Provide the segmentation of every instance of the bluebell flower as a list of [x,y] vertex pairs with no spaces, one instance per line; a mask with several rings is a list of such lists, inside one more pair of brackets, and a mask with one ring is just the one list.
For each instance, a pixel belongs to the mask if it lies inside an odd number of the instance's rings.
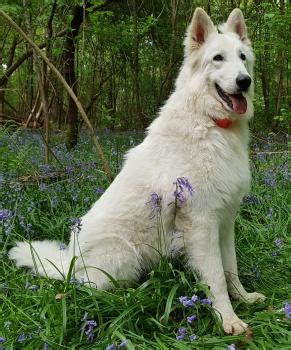
[[265,162],[266,160],[266,152],[258,152],[257,155],[257,157],[260,162]]
[[275,239],[274,244],[275,242],[275,244],[278,248],[282,248],[283,244],[282,239],[279,238]]
[[200,298],[196,295],[193,295],[191,298],[191,299],[194,303],[198,301],[199,299]]
[[264,182],[266,186],[274,188],[275,186],[276,188],[276,175],[274,171],[272,170],[268,170],[264,175]]
[[289,321],[291,318],[291,303],[287,302],[284,304],[284,310],[285,316]]
[[187,329],[184,327],[180,327],[177,331],[178,334],[181,335],[185,335],[187,333]]
[[59,247],[59,248],[61,251],[66,250],[67,246],[65,245],[67,244],[61,243]]
[[3,344],[6,340],[4,337],[0,337],[0,344]]
[[71,227],[72,231],[77,235],[80,233],[82,225],[81,218],[75,217],[76,218],[72,218],[70,219]]
[[184,307],[190,307],[194,306],[194,302],[190,299],[183,301],[182,303]]
[[95,338],[95,329],[97,326],[97,322],[94,320],[88,320],[88,313],[85,313],[82,319],[82,321],[84,321],[83,327],[82,328],[87,337],[87,340],[91,342],[93,342]]
[[189,299],[188,296],[180,296],[179,299],[180,302],[183,303],[183,301],[187,301]]
[[26,340],[26,336],[25,333],[21,333],[18,338],[17,341],[20,342],[24,342]]
[[258,280],[260,277],[260,271],[258,267],[259,266],[253,266],[251,269],[251,270],[255,275]]
[[206,298],[202,299],[200,299],[200,302],[203,304],[208,305],[212,305],[212,301],[210,299]]
[[177,206],[181,206],[186,202],[188,198],[194,194],[194,189],[187,178],[183,177],[179,178],[177,178],[177,180],[173,183],[176,185],[176,189],[173,194],[175,198],[175,202]]
[[49,350],[49,347],[47,343],[45,341],[44,343],[43,350]]
[[48,185],[44,183],[42,183],[39,185],[39,189],[42,191],[47,191],[48,189]]
[[106,346],[106,350],[117,350],[118,348],[116,344],[114,343],[111,344]]
[[123,348],[127,345],[128,341],[125,339],[123,340],[122,340],[120,344],[118,346],[119,349]]
[[161,213],[162,203],[162,197],[157,194],[157,193],[154,192],[150,194],[150,199],[146,204],[150,206],[151,210],[151,217],[157,216],[156,215]]
[[197,316],[196,315],[192,315],[187,317],[187,322],[190,323],[195,322],[193,321],[197,320]]
[[96,189],[96,193],[101,194],[102,194],[106,191],[104,189],[99,187],[99,188]]
[[189,336],[189,339],[191,342],[197,340],[198,337],[194,334],[193,334]]
[[185,337],[185,335],[183,334],[179,335],[176,335],[176,339],[179,341],[183,340]]
[[252,193],[250,193],[246,195],[243,198],[243,203],[248,204],[255,205],[260,204],[260,202],[256,195]]
[[8,210],[10,209],[0,209],[0,222],[6,220],[8,216],[10,211]]
[[236,350],[235,344],[232,344],[228,346],[227,350]]

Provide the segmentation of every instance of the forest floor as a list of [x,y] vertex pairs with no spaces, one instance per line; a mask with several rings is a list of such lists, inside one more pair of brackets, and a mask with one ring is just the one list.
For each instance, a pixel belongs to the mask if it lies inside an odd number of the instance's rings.
[[[112,292],[100,291],[72,278],[63,282],[39,277],[24,269],[18,269],[7,257],[7,252],[18,239],[57,239],[67,243],[72,221],[86,212],[108,186],[108,182],[98,162],[89,138],[84,137],[73,151],[67,152],[60,135],[55,135],[52,140],[54,153],[60,162],[54,161],[52,165],[43,165],[44,146],[39,135],[25,130],[13,132],[8,129],[0,131],[0,349],[211,349],[291,349],[291,334],[288,330],[291,315],[288,297],[288,247],[291,239],[287,237],[287,145],[285,136],[263,135],[254,135],[251,150],[251,166],[253,174],[252,192],[245,197],[236,226],[236,239],[240,278],[248,291],[255,290],[266,294],[266,302],[248,306],[241,302],[233,302],[236,312],[250,327],[246,335],[238,336],[225,335],[215,317],[211,306],[199,301],[188,307],[183,306],[179,297],[197,295],[203,299],[207,288],[196,282],[193,273],[186,269],[182,261],[174,261],[164,258],[156,268],[144,275],[137,285],[126,289],[118,287]],[[99,139],[116,174],[121,167],[124,152],[139,142],[142,136],[126,134],[103,134]]]

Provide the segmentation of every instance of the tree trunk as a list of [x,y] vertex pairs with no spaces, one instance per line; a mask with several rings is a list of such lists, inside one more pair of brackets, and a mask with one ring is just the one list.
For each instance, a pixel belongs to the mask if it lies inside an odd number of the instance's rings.
[[[74,92],[76,96],[78,96],[77,89],[77,82],[75,70],[75,55],[76,45],[75,41],[84,18],[83,7],[75,5],[73,9],[73,17],[70,25],[70,29],[71,29],[66,38],[64,46],[63,61],[64,59],[64,76],[67,82]],[[66,141],[66,145],[68,149],[75,147],[77,143],[78,131],[78,110],[75,103],[69,95],[68,100],[67,120]]]

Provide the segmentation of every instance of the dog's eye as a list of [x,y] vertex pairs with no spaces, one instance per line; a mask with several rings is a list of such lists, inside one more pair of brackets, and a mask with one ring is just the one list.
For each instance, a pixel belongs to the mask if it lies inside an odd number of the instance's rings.
[[214,56],[213,60],[218,61],[223,61],[223,56],[219,54],[215,56]]
[[246,58],[245,54],[241,53],[240,56],[240,57],[242,60],[246,60]]

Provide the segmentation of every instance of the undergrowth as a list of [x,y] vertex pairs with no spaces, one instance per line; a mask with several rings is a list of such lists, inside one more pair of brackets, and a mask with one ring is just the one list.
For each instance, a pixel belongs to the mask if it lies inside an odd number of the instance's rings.
[[[290,270],[287,257],[291,239],[287,237],[287,148],[285,135],[254,135],[251,147],[251,163],[253,175],[252,192],[244,198],[240,215],[236,223],[238,264],[241,280],[248,291],[260,291],[268,297],[264,303],[249,305],[239,302],[233,302],[236,313],[251,326],[246,335],[238,336],[225,335],[215,317],[210,304],[196,301],[193,306],[185,307],[180,296],[197,296],[201,299],[206,298],[206,287],[196,282],[195,277],[181,261],[163,258],[158,266],[144,274],[139,283],[125,289],[116,286],[114,291],[107,292],[92,288],[71,278],[63,282],[39,277],[24,269],[18,269],[7,257],[7,252],[18,239],[57,239],[67,243],[71,219],[82,216],[102,194],[109,184],[88,137],[84,134],[74,151],[66,151],[61,135],[53,135],[52,149],[58,161],[53,158],[50,165],[45,165],[43,160],[44,148],[41,137],[35,132],[13,130],[8,126],[0,130],[0,250],[1,254],[0,277],[0,349],[182,349],[291,349],[291,336],[288,327],[290,315],[288,310],[288,281]],[[131,134],[103,134],[99,139],[116,174],[120,168],[124,153],[142,139],[141,135]]]

